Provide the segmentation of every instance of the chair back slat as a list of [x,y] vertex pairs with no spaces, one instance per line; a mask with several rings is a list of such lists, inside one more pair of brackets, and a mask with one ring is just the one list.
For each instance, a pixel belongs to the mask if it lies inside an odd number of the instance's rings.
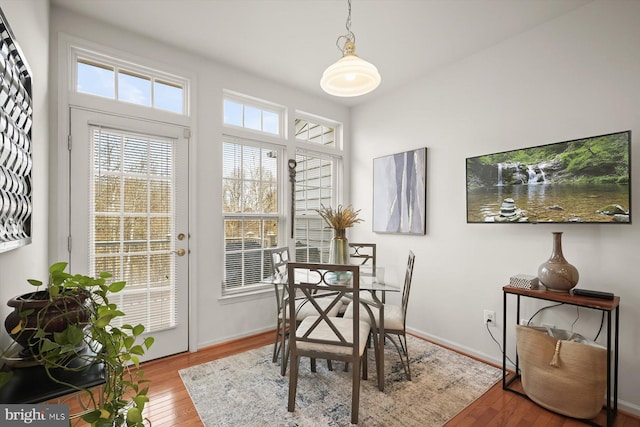
[[[359,346],[359,329],[358,322],[353,321],[352,341],[348,340],[334,323],[335,318],[331,314],[333,307],[340,302],[343,297],[348,294],[354,301],[355,308],[359,309],[359,291],[360,279],[359,266],[353,265],[322,264],[289,262],[287,266],[288,288],[289,294],[301,295],[307,300],[306,304],[311,304],[317,312],[317,318],[302,335],[290,334],[290,351],[295,351],[297,343],[305,342],[346,347],[353,347],[353,354],[357,353]],[[318,338],[311,336],[322,325],[328,326],[335,336]],[[296,313],[296,309],[300,309],[300,298],[295,301],[290,298],[289,305],[290,313]],[[316,301],[320,298],[331,299],[331,303],[321,305]]]
[[410,290],[411,286],[413,273],[415,259],[415,255],[411,250],[409,253],[405,275],[404,285],[403,289],[402,298],[402,306],[403,316],[406,322],[406,315],[409,299]]
[[288,247],[280,247],[278,248],[270,249],[268,252],[271,268],[277,305],[277,312],[279,313],[283,312],[287,294],[286,287],[278,283],[286,278],[287,272],[287,265],[290,260],[289,251]]
[[372,268],[372,275],[375,275],[376,269],[376,243],[351,243],[350,241],[349,246],[350,254],[349,252],[350,263],[357,265],[364,265]]

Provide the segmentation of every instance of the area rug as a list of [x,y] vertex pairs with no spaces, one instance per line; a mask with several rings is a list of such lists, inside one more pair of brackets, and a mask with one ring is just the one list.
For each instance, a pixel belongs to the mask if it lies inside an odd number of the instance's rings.
[[[288,376],[281,376],[279,364],[271,362],[273,346],[267,346],[243,353],[181,370],[180,375],[205,427],[224,426],[244,427],[275,426],[295,427],[350,426],[351,396],[351,372],[344,372],[343,363],[333,362],[334,370],[329,372],[325,361],[317,361],[317,373],[310,372],[309,359],[301,359],[295,412],[287,412],[288,390]],[[361,383],[359,427],[380,426],[441,426],[485,392],[501,378],[501,370],[473,359],[414,337],[407,337],[411,362],[412,381],[407,380],[394,347],[388,342],[385,352],[385,392],[378,391],[373,350],[369,350],[369,378]]]

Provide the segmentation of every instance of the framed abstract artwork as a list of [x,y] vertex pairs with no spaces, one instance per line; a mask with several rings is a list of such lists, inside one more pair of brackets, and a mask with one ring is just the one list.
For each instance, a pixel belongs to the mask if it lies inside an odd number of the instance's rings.
[[373,159],[373,232],[422,235],[426,234],[426,170],[427,148],[421,148],[377,158]]
[[0,12],[0,253],[31,243],[32,185],[32,173],[31,132],[33,109],[32,101],[31,72],[1,9]]

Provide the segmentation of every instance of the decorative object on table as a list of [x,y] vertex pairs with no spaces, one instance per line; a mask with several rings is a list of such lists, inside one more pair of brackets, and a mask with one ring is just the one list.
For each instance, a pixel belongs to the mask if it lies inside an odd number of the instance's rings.
[[[114,293],[121,292],[127,283],[120,281],[111,281],[111,273],[101,273],[96,277],[65,273],[67,262],[59,262],[51,265],[46,290],[40,290],[14,298],[17,302],[16,311],[10,313],[5,322],[5,327],[14,341],[5,349],[0,349],[0,355],[7,362],[12,358],[23,360],[28,356],[29,361],[43,367],[48,377],[53,381],[66,384],[63,379],[65,372],[85,370],[97,364],[103,365],[105,384],[96,391],[80,388],[87,409],[82,416],[82,420],[97,426],[130,426],[140,427],[144,425],[142,411],[148,399],[143,370],[132,371],[130,364],[139,369],[139,359],[153,343],[153,337],[145,337],[141,345],[137,341],[145,330],[143,325],[124,325],[119,327],[111,322],[126,315],[110,299]],[[33,309],[27,307],[26,302],[35,297],[39,298],[41,312],[54,312],[53,317],[37,316],[32,319]],[[11,369],[0,372],[0,387],[6,386],[11,387],[12,373]],[[40,280],[28,279],[30,284],[37,287],[44,286]],[[49,326],[55,322],[62,326],[50,331]],[[23,351],[17,351],[18,342],[25,346]]]
[[510,286],[522,289],[538,289],[539,285],[539,281],[538,277],[530,275],[524,274],[518,274],[511,277],[509,284]]
[[592,341],[588,340],[578,334],[567,331],[541,327],[532,327],[516,325],[517,347],[520,359],[521,376],[523,389],[529,398],[541,406],[566,416],[582,419],[590,419],[596,417],[601,411],[606,390],[607,372],[607,349]]
[[413,150],[377,158],[373,160],[373,231],[380,233],[392,233],[425,235],[426,231],[426,170],[427,148]]
[[4,14],[0,11],[0,71],[0,252],[8,251],[31,243],[32,202],[33,198],[32,177],[32,156],[31,131],[33,115],[32,88],[32,76],[31,71]]
[[567,292],[577,285],[579,278],[579,274],[576,268],[564,258],[562,250],[562,232],[552,232],[553,236],[553,251],[549,259],[541,265],[538,270],[538,277],[540,282],[549,290],[554,291]]
[[[355,53],[355,36],[351,30],[351,0],[348,0],[348,17],[346,23],[347,34],[339,36],[336,41],[336,45],[343,55],[338,61],[328,67],[323,73],[320,84],[322,89],[327,93],[334,96],[343,97],[351,97],[363,95],[372,91],[378,87],[381,81],[380,75],[376,67],[372,64],[358,57]],[[339,43],[342,39],[345,40],[342,48]]]
[[340,205],[335,209],[321,205],[322,208],[315,210],[333,230],[334,235],[330,243],[329,263],[336,264],[349,264],[349,258],[350,254],[348,240],[346,236],[346,229],[354,225],[363,221],[358,215],[361,210],[354,210],[351,205],[344,207]]
[[[311,373],[309,363],[301,363],[299,377],[313,377],[313,381],[303,381],[300,387],[306,398],[297,402],[297,411],[291,414],[287,410],[287,392],[288,382],[271,362],[272,344],[263,347],[180,370],[179,374],[205,427],[222,426],[295,425],[300,427],[335,426],[350,426],[348,402],[351,398],[351,368],[347,373],[342,369],[329,370],[324,364],[318,363],[316,373]],[[394,426],[413,427],[442,426],[496,383],[501,377],[502,370],[408,334],[408,344],[412,350],[412,382],[404,380],[405,373],[397,360],[393,346],[385,346],[385,392],[381,393],[377,387],[377,375],[374,369],[370,369],[368,380],[361,383],[359,425],[371,427]],[[373,352],[369,352],[369,365],[375,366]]]

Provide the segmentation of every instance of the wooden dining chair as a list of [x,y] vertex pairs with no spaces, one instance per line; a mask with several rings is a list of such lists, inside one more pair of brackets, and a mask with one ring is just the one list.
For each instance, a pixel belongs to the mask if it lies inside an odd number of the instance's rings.
[[[384,317],[384,336],[379,339],[387,339],[392,342],[398,352],[403,369],[409,381],[411,380],[410,361],[406,337],[406,317],[415,260],[415,255],[411,250],[409,253],[405,274],[401,303],[397,304],[384,303],[382,312]],[[372,310],[372,315],[366,315],[361,310],[360,315],[360,319],[372,323],[372,317],[376,327],[379,328],[380,322],[380,310]],[[354,302],[347,307],[344,317],[350,318],[355,316]]]
[[[288,287],[291,294],[301,293],[309,305],[313,306],[318,314],[306,317],[289,336],[289,351],[291,364],[289,386],[288,412],[294,412],[295,406],[300,358],[305,357],[344,361],[352,365],[352,380],[351,423],[357,424],[359,409],[360,375],[361,371],[363,379],[367,379],[367,341],[371,327],[369,323],[359,319],[359,289],[360,279],[358,266],[347,265],[300,263],[289,262],[288,267]],[[340,304],[344,295],[351,295],[354,303],[354,318],[338,317],[331,313],[332,308]],[[294,313],[298,307],[295,300],[289,299],[289,313]],[[331,301],[327,308],[319,303],[319,298]]]

